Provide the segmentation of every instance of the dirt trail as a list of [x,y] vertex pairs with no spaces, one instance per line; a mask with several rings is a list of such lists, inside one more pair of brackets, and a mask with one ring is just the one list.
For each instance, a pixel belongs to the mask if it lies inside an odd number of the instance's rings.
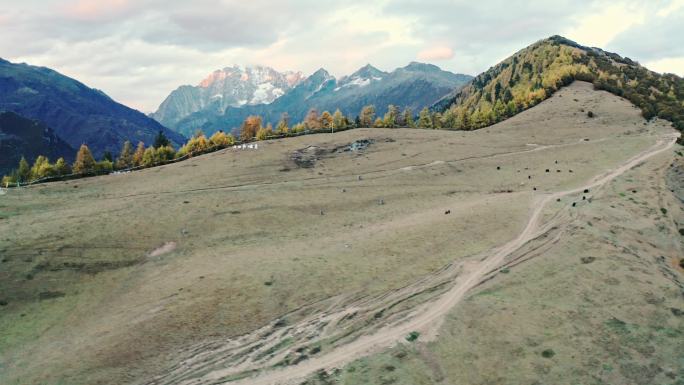
[[[538,197],[534,202],[532,211],[526,226],[519,236],[493,251],[486,259],[468,268],[461,276],[456,285],[439,299],[419,308],[407,322],[394,326],[381,329],[375,334],[363,336],[352,342],[323,355],[283,369],[266,371],[255,377],[239,381],[234,383],[259,385],[292,383],[302,379],[320,369],[339,367],[358,358],[391,346],[402,340],[409,333],[414,330],[423,331],[434,329],[443,316],[462,300],[466,293],[476,285],[490,271],[499,267],[506,257],[550,227],[552,222],[541,226],[539,222],[546,204],[560,197],[581,192],[585,189],[594,189],[599,187],[651,157],[669,149],[674,145],[678,134],[671,134],[658,140],[654,146],[630,159],[617,168],[597,176],[583,186]],[[209,373],[202,380],[194,379],[191,383],[212,383],[219,382],[228,373],[220,370]]]

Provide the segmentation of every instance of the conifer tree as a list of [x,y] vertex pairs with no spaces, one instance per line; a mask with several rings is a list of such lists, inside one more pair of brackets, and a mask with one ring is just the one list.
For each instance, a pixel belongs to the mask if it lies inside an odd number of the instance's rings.
[[320,124],[322,129],[331,129],[333,126],[333,118],[332,116],[328,111],[324,111],[321,115],[320,120]]
[[305,118],[303,123],[306,128],[307,129],[312,130],[316,130],[321,128],[321,123],[318,112],[316,109],[312,108],[313,109],[310,109]]
[[174,155],[177,157],[181,157],[187,155],[192,155],[192,154],[205,152],[211,146],[211,142],[205,137],[205,135],[200,131],[193,136],[193,137],[189,139],[187,143],[179,149],[179,151]]
[[125,141],[122,147],[122,149],[115,166],[119,169],[124,169],[132,167],[133,163],[133,152],[132,145],[130,141]]
[[304,132],[306,129],[305,125],[302,123],[296,123],[292,128],[292,132],[297,133]]
[[256,139],[259,140],[265,140],[269,137],[273,135],[272,127],[269,123],[266,128],[263,127],[259,129],[256,135]]
[[231,145],[234,143],[234,139],[231,134],[227,134],[221,130],[219,130],[212,135],[209,140],[212,146],[222,147],[226,147]]
[[460,108],[458,115],[457,121],[457,125],[459,129],[465,130],[469,130],[471,129],[469,113],[468,112],[465,108]]
[[407,127],[411,128],[415,128],[415,124],[412,110],[408,107],[404,110],[403,115],[403,124]]
[[87,174],[95,172],[95,161],[93,157],[91,152],[86,144],[82,144],[76,156],[76,159],[74,163],[73,168],[74,173],[81,174]]
[[247,117],[243,123],[241,128],[240,137],[242,141],[247,141],[251,140],[255,137],[257,133],[262,127],[262,120],[260,116],[253,115]]
[[421,110],[419,114],[419,118],[417,123],[417,127],[422,128],[433,128],[432,123],[432,118],[429,109],[426,107]]
[[150,146],[143,152],[143,156],[142,158],[141,165],[144,166],[148,167],[158,163],[156,147]]
[[155,138],[153,147],[156,149],[157,148],[168,146],[171,144],[169,140],[165,135],[161,129],[158,132],[157,136]]
[[333,128],[338,130],[346,128],[346,119],[343,115],[341,111],[337,108],[333,115],[332,120],[332,124]]
[[174,159],[176,155],[176,151],[174,149],[171,145],[167,145],[156,149],[156,154],[155,161],[159,163],[168,161]]
[[384,116],[383,123],[384,127],[391,128],[393,128],[397,126],[397,122],[399,113],[399,109],[395,106],[391,104],[388,107],[387,113]]
[[67,175],[71,173],[71,170],[64,158],[60,157],[55,163],[54,168],[57,175]]
[[141,165],[142,163],[142,159],[145,151],[145,147],[143,142],[142,141],[138,143],[136,150],[132,157],[132,166],[136,167]]
[[276,132],[280,134],[286,134],[289,130],[289,114],[286,112],[282,114],[280,119],[276,126]]
[[30,179],[35,180],[54,175],[54,168],[49,162],[48,158],[44,156],[40,155],[36,159],[31,169],[30,174]]
[[17,171],[17,181],[21,183],[29,182],[30,178],[30,167],[28,163],[24,157],[22,156],[20,160],[19,165]]
[[443,128],[452,129],[457,127],[457,115],[455,111],[455,108],[449,108],[442,114],[441,121],[441,127]]
[[441,114],[438,112],[433,112],[435,113],[431,113],[432,127],[434,129],[441,129],[442,127],[442,114]]
[[360,114],[360,127],[372,127],[374,123],[375,117],[375,106],[373,105],[369,105],[363,107]]

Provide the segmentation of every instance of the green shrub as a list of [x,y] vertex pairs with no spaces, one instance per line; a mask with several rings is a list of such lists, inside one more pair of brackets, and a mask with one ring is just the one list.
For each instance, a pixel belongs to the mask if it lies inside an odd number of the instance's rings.
[[420,335],[420,333],[416,331],[412,331],[405,337],[407,341],[412,342],[417,340]]
[[163,146],[156,149],[155,160],[158,163],[166,162],[174,159],[175,157],[175,151],[172,146],[168,145],[167,146]]
[[552,358],[555,354],[555,352],[551,349],[547,349],[543,351],[542,350],[541,356],[545,358]]
[[113,171],[113,162],[112,162],[108,160],[103,160],[95,163],[95,172],[98,174],[104,174]]

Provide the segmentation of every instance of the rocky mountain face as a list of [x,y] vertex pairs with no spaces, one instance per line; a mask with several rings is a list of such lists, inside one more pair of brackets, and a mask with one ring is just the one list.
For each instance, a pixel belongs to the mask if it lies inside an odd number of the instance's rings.
[[220,129],[225,131],[237,128],[248,115],[261,115],[266,123],[271,123],[275,125],[283,113],[288,113],[292,122],[301,121],[309,110],[314,108],[321,112],[327,110],[331,112],[339,108],[344,115],[356,116],[364,105],[375,105],[378,116],[384,114],[389,104],[411,109],[416,113],[421,109],[434,103],[454,89],[459,88],[468,82],[472,77],[468,75],[456,74],[442,70],[437,66],[413,62],[406,66],[390,72],[384,72],[370,65],[365,66],[350,75],[337,79],[331,75],[324,69],[320,69],[268,104],[244,104],[240,106],[230,106],[224,109],[207,108],[194,112],[170,127],[187,136],[200,129],[209,134]]
[[234,66],[215,71],[196,86],[184,85],[173,91],[162,103],[157,111],[150,116],[169,128],[173,127],[182,119],[195,112],[205,110],[221,113],[229,107],[238,107],[246,105],[266,104],[270,103],[300,83],[304,78],[300,72],[279,72],[269,67],[258,66],[242,68],[238,66]]
[[[97,158],[107,151],[118,154],[124,141],[129,140],[133,142],[141,141],[151,145],[155,136],[161,129],[175,145],[180,145],[186,140],[183,136],[167,129],[157,122],[140,112],[118,103],[99,90],[93,89],[77,81],[48,68],[14,63],[0,59],[0,111],[12,111],[26,118],[39,121],[54,130],[55,134],[74,148],[78,148],[83,143],[87,144]],[[0,158],[13,157],[17,155],[1,153]]]
[[16,168],[22,156],[31,164],[40,154],[46,156],[53,162],[61,156],[69,162],[73,161],[76,151],[54,133],[54,131],[42,122],[25,118],[13,112],[0,112],[0,163],[0,175],[4,175]]

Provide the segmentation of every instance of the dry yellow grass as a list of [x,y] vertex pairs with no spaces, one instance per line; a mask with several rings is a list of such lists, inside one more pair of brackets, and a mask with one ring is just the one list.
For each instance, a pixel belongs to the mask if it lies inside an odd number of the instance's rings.
[[[572,188],[650,146],[667,129],[663,123],[644,123],[636,109],[624,101],[579,81],[540,105],[504,123],[474,132],[373,129],[360,129],[330,135],[322,134],[261,143],[256,151],[225,150],[176,164],[136,172],[11,190],[0,198],[0,293],[9,302],[0,312],[0,375],[4,384],[52,383],[141,383],[163,373],[184,357],[183,349],[248,333],[300,308],[310,315],[391,293],[459,260],[482,253],[515,237],[525,222],[531,202],[536,194]],[[314,167],[301,169],[292,159],[293,152],[307,148],[318,155]],[[342,151],[342,147],[358,139],[373,139],[373,143],[362,153]],[[300,311],[289,318],[292,324],[306,315]],[[580,109],[592,110],[597,118],[589,119]]]

